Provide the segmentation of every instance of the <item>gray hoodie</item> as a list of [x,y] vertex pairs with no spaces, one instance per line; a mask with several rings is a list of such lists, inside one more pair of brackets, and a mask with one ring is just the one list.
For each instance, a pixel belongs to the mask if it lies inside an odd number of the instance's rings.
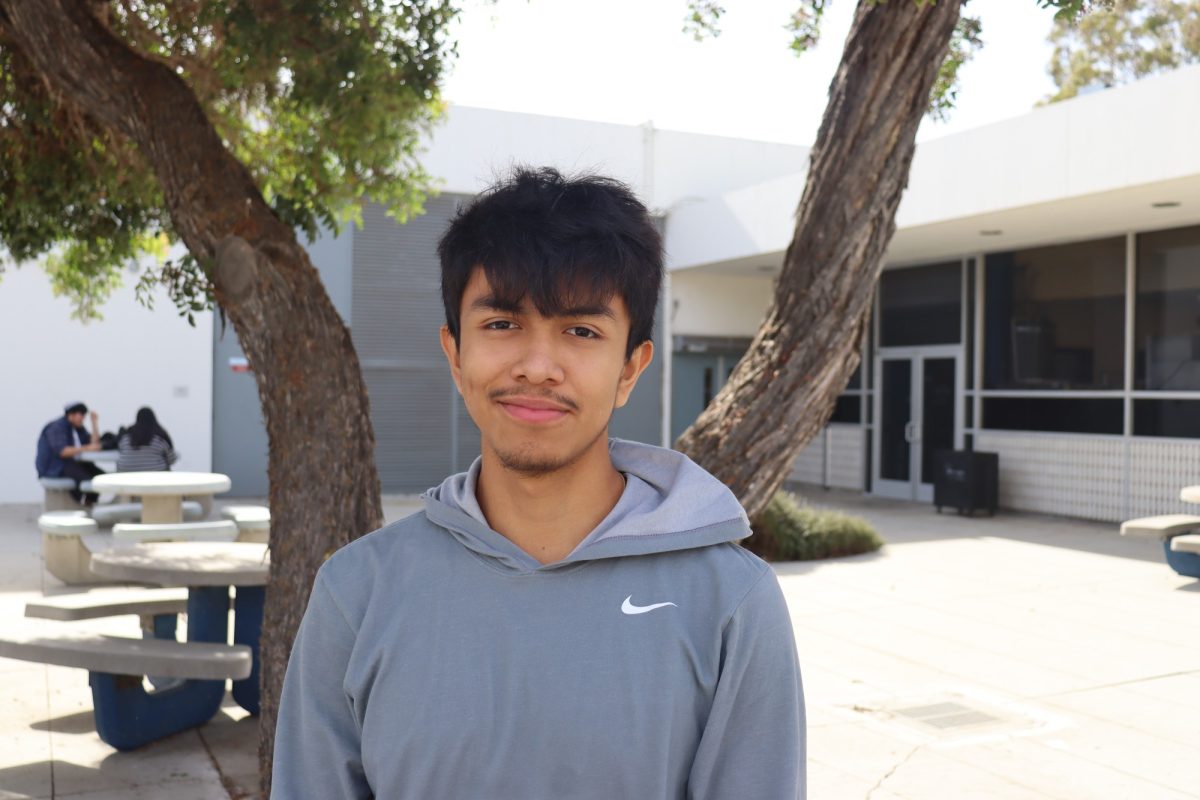
[[714,800],[789,800],[805,796],[805,745],[803,701],[791,622],[775,574],[766,564],[734,543],[750,534],[743,508],[724,485],[676,451],[613,439],[611,458],[628,483],[612,512],[564,560],[543,566],[487,524],[473,493],[480,463],[424,494],[425,510],[357,540],[337,552],[319,571],[288,665],[276,732],[272,797],[489,800],[706,798]]

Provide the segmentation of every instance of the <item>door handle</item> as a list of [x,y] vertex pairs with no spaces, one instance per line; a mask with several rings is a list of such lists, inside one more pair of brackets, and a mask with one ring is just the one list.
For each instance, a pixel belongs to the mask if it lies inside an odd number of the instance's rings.
[[914,441],[913,436],[913,429],[914,423],[911,421],[907,421],[904,427],[904,438],[907,443],[911,443]]

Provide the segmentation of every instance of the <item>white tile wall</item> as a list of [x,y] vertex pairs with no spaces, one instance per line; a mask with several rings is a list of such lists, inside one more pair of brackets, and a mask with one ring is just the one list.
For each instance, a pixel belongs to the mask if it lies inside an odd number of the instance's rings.
[[864,490],[865,458],[865,432],[859,425],[835,424],[830,425],[809,444],[796,459],[788,479],[790,481],[814,485],[859,490]]

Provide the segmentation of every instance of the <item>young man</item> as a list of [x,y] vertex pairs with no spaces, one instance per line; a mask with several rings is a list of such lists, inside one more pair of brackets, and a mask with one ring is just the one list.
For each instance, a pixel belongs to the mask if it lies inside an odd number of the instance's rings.
[[104,472],[94,463],[79,460],[78,456],[85,452],[101,450],[98,417],[95,411],[90,412],[92,435],[82,426],[89,409],[83,402],[76,402],[65,406],[64,415],[46,424],[39,435],[35,465],[39,477],[67,477],[75,480],[75,487],[70,493],[75,502],[87,505],[94,504],[98,498],[97,493],[82,493],[79,488],[80,484]]
[[482,455],[469,469],[424,494],[424,511],[357,540],[334,555],[320,570],[288,666],[276,734],[273,798],[631,798],[784,799],[803,797],[805,766],[803,703],[792,628],[777,580],[769,567],[735,543],[751,533],[744,512],[727,487],[678,452],[607,438],[610,417],[627,399],[652,356],[651,337],[662,272],[661,241],[645,208],[621,183],[593,176],[569,180],[547,169],[522,172],[480,196],[455,218],[439,247],[446,321],[440,336],[452,376],[481,434]]

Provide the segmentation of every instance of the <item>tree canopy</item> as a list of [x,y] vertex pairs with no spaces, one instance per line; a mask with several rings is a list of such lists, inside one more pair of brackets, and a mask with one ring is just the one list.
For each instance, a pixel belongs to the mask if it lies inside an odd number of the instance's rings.
[[1049,71],[1059,90],[1046,100],[1054,102],[1074,97],[1083,89],[1091,87],[1110,87],[1200,61],[1200,0],[1111,0],[1091,13],[1077,18],[1057,18],[1049,38],[1055,47]]
[[[320,225],[335,229],[356,216],[360,201],[369,195],[400,219],[418,210],[429,181],[414,155],[419,138],[441,111],[437,85],[454,50],[446,29],[456,13],[448,0],[364,0],[334,4],[312,0],[111,0],[92,3],[94,13],[112,33],[137,53],[170,67],[187,83],[230,152],[247,167],[258,188],[280,220],[314,237]],[[18,262],[49,256],[46,262],[55,290],[72,298],[78,317],[91,318],[119,280],[121,265],[147,252],[162,256],[175,232],[151,165],[130,141],[97,122],[51,85],[5,37],[0,19],[0,198],[0,241]],[[163,282],[183,313],[209,306],[212,288],[204,266],[187,257],[144,275],[144,283]]]

